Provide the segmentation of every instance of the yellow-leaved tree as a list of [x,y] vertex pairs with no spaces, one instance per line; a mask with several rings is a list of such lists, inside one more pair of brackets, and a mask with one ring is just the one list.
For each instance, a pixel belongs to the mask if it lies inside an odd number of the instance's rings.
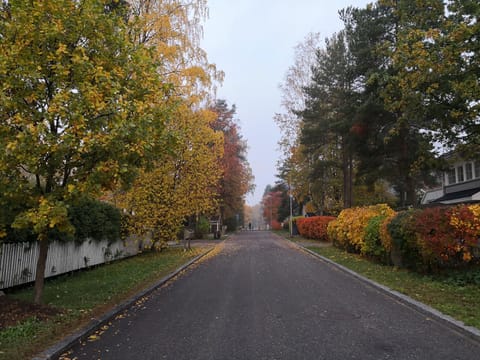
[[222,79],[223,74],[216,70],[215,66],[209,63],[205,51],[201,49],[202,22],[207,16],[206,0],[129,0],[131,17],[136,19],[138,25],[132,31],[135,41],[151,49],[158,64],[157,71],[165,81],[172,85],[172,93],[169,100],[176,105],[175,111],[170,112],[165,129],[168,135],[168,151],[157,152],[157,159],[151,168],[142,172],[132,188],[126,193],[121,191],[116,194],[117,204],[130,212],[126,227],[130,234],[141,236],[150,235],[156,248],[160,248],[169,240],[174,239],[185,218],[191,215],[206,213],[214,209],[216,202],[216,190],[221,171],[218,165],[223,149],[222,134],[213,130],[210,125],[214,118],[214,113],[202,109],[209,101],[214,92],[216,83]]
[[140,166],[157,151],[165,127],[164,122],[170,103],[166,101],[172,88],[162,78],[158,71],[158,58],[152,55],[152,49],[132,40],[131,35],[136,22],[128,23],[128,8],[123,1],[93,0],[24,1],[10,0],[0,2],[0,128],[0,184],[3,204],[21,192],[27,199],[15,216],[13,227],[29,228],[36,234],[40,244],[35,283],[35,302],[41,301],[49,238],[51,234],[74,231],[67,216],[68,203],[77,195],[98,193],[101,189],[110,188],[116,183],[131,181]]
[[190,215],[208,213],[216,208],[216,186],[221,175],[218,164],[223,148],[223,134],[215,131],[209,126],[215,115],[207,110],[191,111],[187,105],[183,105],[178,108],[173,121],[168,123],[168,131],[174,134],[176,141],[172,152],[165,154],[155,164],[153,169],[142,172],[128,192],[119,195],[117,199],[119,205],[128,210],[127,225],[128,232],[142,237],[149,236],[152,241],[152,248],[159,249],[165,246],[166,242],[175,238],[185,219]]
[[216,83],[223,80],[223,72],[217,70],[215,65],[208,62],[206,52],[199,46],[203,33],[202,23],[208,16],[207,0],[129,0],[131,15],[139,21],[134,37],[139,44],[143,44],[153,49],[154,53],[160,64],[158,71],[168,83],[175,84],[175,93],[188,103],[193,104],[208,101],[215,90]]

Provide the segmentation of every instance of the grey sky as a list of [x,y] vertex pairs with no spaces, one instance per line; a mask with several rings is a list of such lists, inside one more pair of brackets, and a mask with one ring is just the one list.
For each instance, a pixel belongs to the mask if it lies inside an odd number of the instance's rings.
[[363,7],[372,1],[361,0],[208,0],[209,12],[210,16],[204,27],[204,39],[201,46],[207,51],[210,62],[215,63],[217,67],[225,72],[225,80],[216,97],[227,100],[230,105],[235,104],[237,108],[237,116],[240,121],[242,133],[249,145],[248,158],[255,177],[256,189],[254,194],[247,197],[247,204],[253,205],[259,202],[266,186],[275,182],[276,164],[280,156],[277,143],[280,136],[280,132],[273,120],[274,114],[282,111],[280,105],[280,93],[278,86],[282,81],[289,66],[293,64],[293,47],[304,39],[309,32],[320,32],[323,39],[342,29],[342,24],[338,16],[338,10],[350,6]]

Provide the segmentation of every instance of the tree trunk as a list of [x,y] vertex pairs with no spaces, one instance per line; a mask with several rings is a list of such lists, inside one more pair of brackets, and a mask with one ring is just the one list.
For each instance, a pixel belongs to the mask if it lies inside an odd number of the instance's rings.
[[351,177],[350,160],[350,156],[347,148],[345,139],[342,139],[342,161],[343,183],[343,208],[349,208],[352,206],[351,199],[352,201],[351,192]]
[[402,207],[412,206],[416,206],[415,181],[410,174],[411,166],[409,151],[410,151],[407,140],[409,136],[409,129],[404,125],[400,130],[401,149],[400,160],[400,166],[401,176],[403,176],[402,194]]
[[39,305],[42,301],[42,299],[44,284],[44,278],[47,258],[48,252],[48,239],[39,240],[39,253],[37,262],[35,278],[34,295],[34,302]]
[[353,157],[351,152],[349,152],[349,185],[348,183],[349,189],[349,207],[352,207],[354,203],[353,186],[353,176],[354,178],[353,171]]
[[407,184],[406,189],[406,199],[407,205],[414,206],[414,208],[417,204],[416,197],[415,180],[410,176],[408,176],[406,180]]

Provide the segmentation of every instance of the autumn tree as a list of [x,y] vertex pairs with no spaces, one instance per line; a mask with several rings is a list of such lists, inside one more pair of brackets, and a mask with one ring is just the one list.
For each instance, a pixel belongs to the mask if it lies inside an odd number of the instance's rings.
[[[320,185],[316,198],[320,209],[326,208],[323,194],[337,194],[339,176],[343,177],[343,207],[356,203],[355,198],[351,202],[351,194],[359,193],[360,203],[373,199],[390,198],[384,188],[391,187],[397,192],[399,206],[412,206],[418,203],[418,190],[434,184],[435,180],[431,174],[439,165],[435,157],[434,144],[458,149],[465,157],[474,157],[479,148],[479,88],[478,35],[479,31],[478,14],[480,7],[479,2],[450,0],[446,2],[438,0],[380,0],[361,8],[348,8],[339,12],[346,28],[340,33],[342,38],[331,38],[318,54],[311,84],[306,87],[305,109],[300,112],[302,118],[300,123],[304,170],[290,173],[313,182],[307,187],[311,195],[314,184]],[[282,165],[295,169],[291,161]]]
[[280,194],[280,202],[277,213],[277,219],[280,223],[285,221],[290,215],[297,216],[301,214],[301,210],[299,204],[294,197],[290,197],[291,191],[289,184],[282,180],[278,180],[275,184],[271,190]]
[[200,43],[203,33],[203,28],[202,24],[208,16],[207,0],[128,0],[130,7],[130,13],[138,25],[132,30],[135,41],[153,49],[153,55],[160,61],[158,71],[167,82],[175,85],[174,90],[175,94],[191,104],[202,103],[207,106],[214,95],[217,84],[223,80],[223,72],[217,70],[215,65],[209,62],[205,51],[201,48]]
[[280,229],[281,225],[279,220],[279,211],[281,207],[282,203],[282,190],[274,189],[270,184],[266,187],[261,201],[263,218],[265,223],[272,229]]
[[40,243],[35,282],[35,302],[41,302],[44,272],[48,248],[47,238],[50,230],[73,231],[67,217],[67,204],[78,194],[98,193],[99,189],[111,187],[115,182],[131,182],[139,166],[158,148],[154,140],[163,131],[166,108],[162,105],[169,92],[156,71],[157,67],[150,50],[130,41],[124,8],[108,1],[88,0],[35,1],[31,2],[8,0],[0,3],[0,81],[2,85],[0,96],[0,181],[4,197],[10,199],[20,192],[29,195],[24,210],[15,217],[14,226],[32,228]]
[[350,206],[352,202],[353,156],[350,144],[349,126],[353,117],[354,101],[350,71],[349,53],[344,34],[340,33],[327,40],[325,50],[320,47],[318,34],[310,34],[305,41],[297,46],[295,64],[288,70],[285,82],[282,86],[282,105],[286,110],[284,114],[276,114],[275,119],[283,134],[280,144],[285,157],[279,167],[281,178],[292,186],[295,198],[302,203],[313,205],[320,213],[338,211],[345,206]]
[[175,239],[186,218],[196,214],[209,214],[215,211],[217,203],[217,196],[216,192],[219,179],[221,175],[218,166],[223,150],[223,135],[213,130],[210,125],[216,115],[210,111],[202,110],[193,112],[189,111],[188,106],[184,104],[178,108],[174,114],[175,122],[167,122],[167,132],[175,134],[175,143],[171,146],[174,150],[162,155],[155,163],[153,169],[142,172],[129,191],[118,195],[117,200],[119,205],[128,211],[129,215],[127,224],[129,233],[139,236],[152,238],[152,249],[161,249],[170,240]]
[[[397,85],[407,81],[401,72],[412,67],[411,63],[397,66],[392,51],[398,51],[402,45],[401,39],[405,30],[410,28],[423,29],[439,21],[440,15],[438,1],[393,1],[383,0],[369,5],[365,8],[348,8],[338,12],[345,25],[344,30],[326,40],[325,45],[317,50],[311,81],[303,90],[303,100],[304,108],[296,111],[300,137],[290,151],[291,156],[281,164],[282,178],[294,184],[294,190],[300,198],[313,204],[317,212],[336,212],[342,208],[363,202],[367,199],[389,199],[385,184],[389,184],[396,190],[402,206],[417,204],[416,191],[432,181],[431,170],[435,163],[433,158],[431,137],[427,130],[429,118],[419,119],[427,107],[421,109],[405,98],[402,103],[410,105],[415,118],[394,105],[401,94]],[[403,55],[399,53],[399,59],[406,59],[413,54],[407,47]],[[359,201],[355,200],[358,192]],[[371,196],[364,195],[370,192]]]
[[282,154],[282,158],[278,164],[279,176],[283,181],[290,184],[295,198],[301,203],[305,203],[311,200],[317,194],[311,190],[315,187],[314,182],[309,175],[310,166],[311,166],[310,156],[303,151],[304,147],[300,143],[301,128],[302,124],[300,113],[305,107],[306,95],[304,89],[311,84],[312,78],[312,70],[316,60],[316,53],[320,46],[320,33],[310,33],[300,42],[294,48],[294,64],[288,68],[283,81],[279,86],[281,93],[281,102],[282,112],[275,114],[274,119],[281,132],[281,137],[279,144]]
[[129,218],[128,227],[131,233],[141,236],[151,235],[155,247],[162,247],[167,240],[175,239],[178,231],[185,218],[209,212],[216,205],[218,180],[222,173],[218,163],[223,150],[223,140],[221,132],[216,132],[211,126],[215,116],[212,112],[204,109],[209,100],[214,93],[217,82],[221,80],[223,74],[216,70],[215,66],[209,63],[205,52],[200,46],[202,31],[202,22],[207,16],[206,1],[160,0],[130,0],[130,13],[136,24],[131,33],[136,43],[143,45],[150,49],[158,64],[157,71],[172,87],[169,101],[177,105],[176,110],[169,113],[165,126],[167,137],[168,149],[157,154],[157,158],[152,167],[142,172],[132,188],[126,193],[119,189],[115,195],[120,205],[132,214]]
[[261,203],[264,222],[270,225],[274,229],[278,229],[281,227],[281,223],[285,221],[290,215],[296,216],[300,214],[300,209],[299,205],[294,198],[290,198],[290,193],[288,184],[282,181],[278,181],[273,185],[267,185],[262,198]]
[[223,221],[231,224],[230,228],[236,223],[237,213],[239,218],[243,212],[243,208],[246,194],[253,189],[253,178],[251,170],[246,157],[247,151],[247,145],[240,132],[240,128],[235,118],[235,106],[229,107],[225,100],[218,100],[212,110],[216,115],[216,119],[212,124],[213,129],[223,133],[224,141],[223,157],[220,161],[219,167],[219,171],[222,175],[220,180],[218,189],[220,214]]

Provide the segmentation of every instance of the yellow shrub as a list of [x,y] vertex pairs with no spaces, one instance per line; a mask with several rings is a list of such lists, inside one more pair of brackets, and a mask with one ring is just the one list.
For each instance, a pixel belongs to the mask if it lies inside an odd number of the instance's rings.
[[370,219],[376,216],[382,215],[388,217],[394,214],[394,212],[387,204],[372,205],[374,206],[352,208],[346,209],[341,212],[336,220],[331,222],[328,227],[328,234],[335,244],[348,250],[360,252],[364,245],[365,230]]

